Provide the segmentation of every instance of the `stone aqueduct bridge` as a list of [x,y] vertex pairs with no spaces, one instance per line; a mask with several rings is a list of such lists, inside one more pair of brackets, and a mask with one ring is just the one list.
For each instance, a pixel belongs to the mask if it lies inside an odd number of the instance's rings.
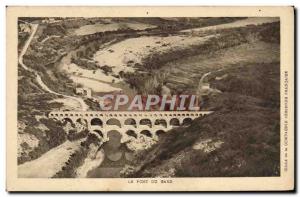
[[155,139],[161,134],[181,125],[184,125],[190,122],[195,118],[202,117],[208,114],[212,113],[212,111],[145,111],[141,112],[127,111],[54,111],[49,113],[49,117],[63,122],[67,121],[74,124],[79,123],[84,123],[87,128],[90,132],[95,134],[99,137],[102,137],[104,141],[109,141],[108,133],[113,130],[118,131],[122,136],[121,142],[129,139],[133,136],[136,137],[140,135],[146,135]]

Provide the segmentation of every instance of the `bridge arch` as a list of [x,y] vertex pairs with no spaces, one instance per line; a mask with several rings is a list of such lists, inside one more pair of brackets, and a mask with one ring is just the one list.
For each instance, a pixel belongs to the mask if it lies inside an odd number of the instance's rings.
[[152,127],[152,123],[150,119],[148,119],[144,118],[146,119],[141,119],[139,123],[141,125],[146,125],[150,127],[151,129]]
[[155,121],[155,125],[161,125],[165,127],[166,129],[168,125],[166,120],[164,119],[158,119],[156,120]]
[[73,119],[67,118],[63,118],[62,121],[63,125],[67,125],[65,124],[70,123],[73,127],[74,124],[72,120]]
[[155,135],[159,137],[167,133],[166,132],[165,130],[158,130],[154,133],[157,134]]
[[85,125],[87,126],[88,124],[87,120],[83,118],[79,118],[75,121],[80,124]]
[[102,128],[103,124],[103,123],[101,119],[97,118],[93,118],[91,121],[91,125],[94,126],[101,126]]
[[119,127],[120,129],[122,125],[121,123],[118,119],[114,118],[111,118],[107,120],[106,123],[108,125],[115,125]]
[[172,118],[170,121],[170,125],[173,126],[179,126],[180,124],[180,122],[178,118]]
[[137,136],[136,132],[132,130],[128,130],[127,132],[126,130],[126,134],[129,136],[133,136],[131,137],[137,138]]
[[138,127],[137,126],[136,120],[132,118],[129,118],[125,120],[124,123],[126,125],[133,125],[134,127]]
[[192,118],[184,118],[182,124],[185,125],[191,124],[192,120]]
[[96,133],[100,135],[98,136],[101,136],[103,139],[104,135],[105,134],[101,133],[103,132],[97,129],[94,129],[96,130],[92,130]]
[[152,137],[152,135],[150,131],[148,130],[143,130],[139,133],[148,137]]

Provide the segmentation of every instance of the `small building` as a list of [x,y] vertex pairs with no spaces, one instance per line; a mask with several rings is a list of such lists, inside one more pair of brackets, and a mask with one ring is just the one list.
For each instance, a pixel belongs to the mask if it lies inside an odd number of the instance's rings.
[[81,88],[76,88],[75,93],[78,95],[82,95],[88,98],[91,98],[92,97],[91,93],[91,89],[87,88],[82,87],[84,88],[79,87]]

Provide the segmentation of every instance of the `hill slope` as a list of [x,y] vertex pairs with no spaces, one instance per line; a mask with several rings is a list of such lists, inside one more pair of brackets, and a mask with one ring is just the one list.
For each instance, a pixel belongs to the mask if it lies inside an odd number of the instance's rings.
[[179,128],[169,132],[155,145],[151,149],[144,151],[137,155],[129,170],[125,171],[124,176],[133,177],[167,177],[172,176],[185,177],[240,176],[278,176],[280,171],[280,138],[279,85],[279,62],[274,63],[249,65],[242,65],[230,70],[230,76],[222,81],[210,80],[213,85],[223,90],[223,93],[214,97],[210,97],[205,107],[210,110],[214,110],[214,113],[201,119],[197,119],[188,127]]

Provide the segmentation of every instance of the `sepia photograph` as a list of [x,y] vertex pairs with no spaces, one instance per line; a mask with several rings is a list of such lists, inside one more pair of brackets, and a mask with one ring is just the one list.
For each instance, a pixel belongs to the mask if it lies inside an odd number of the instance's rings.
[[[15,125],[8,131],[8,139],[14,139],[13,143],[7,142],[11,166],[9,171],[14,173],[12,179],[34,184],[44,184],[39,190],[60,190],[62,183],[82,183],[83,189],[70,185],[61,190],[136,191],[153,191],[155,187],[160,191],[183,191],[182,187],[177,187],[182,179],[186,185],[190,181],[194,182],[186,190],[247,190],[242,184],[220,187],[196,187],[213,178],[227,179],[239,182],[245,178],[250,180],[249,189],[276,190],[276,186],[259,185],[260,181],[270,180],[286,182],[278,190],[293,188],[293,90],[293,35],[293,30],[293,11],[293,7],[261,7],[245,9],[244,15],[239,8],[233,8],[233,13],[223,7],[211,8],[199,15],[197,11],[206,10],[200,7],[193,9],[178,7],[170,17],[165,12],[173,8],[135,8],[141,12],[130,14],[130,8],[103,8],[98,16],[96,7],[89,12],[87,8],[59,7],[57,15],[45,7],[8,7],[8,38],[14,39],[7,51],[10,66],[7,75],[8,84],[7,97],[14,109],[7,118]],[[26,186],[9,182],[13,189],[27,190]],[[102,183],[106,181],[122,181],[118,187],[111,182],[98,187],[97,182]],[[120,14],[106,14],[120,9]],[[88,181],[93,181],[93,186],[85,187]],[[77,9],[78,13],[69,14]]]

